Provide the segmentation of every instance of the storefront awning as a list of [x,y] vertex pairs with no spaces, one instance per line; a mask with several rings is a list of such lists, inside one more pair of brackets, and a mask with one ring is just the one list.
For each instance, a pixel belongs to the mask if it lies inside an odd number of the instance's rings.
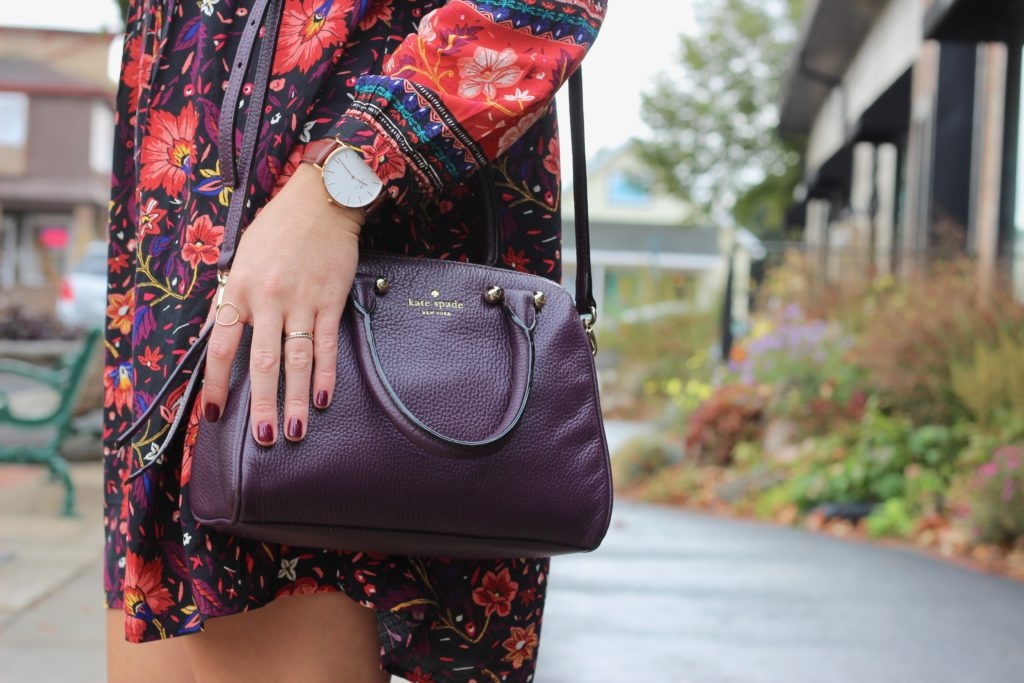
[[876,144],[891,143],[899,143],[907,133],[910,123],[912,84],[912,70],[908,69],[903,75],[890,85],[882,95],[866,109],[856,123],[852,135],[852,142],[868,142]]
[[931,8],[926,12],[924,30],[926,37],[942,41],[961,42],[1001,42],[1020,43],[1024,37],[1024,0],[936,0]]
[[779,129],[785,134],[805,135],[809,130],[821,106],[835,84],[844,74],[876,19],[886,6],[886,0],[811,0],[805,16],[796,53],[784,80]]

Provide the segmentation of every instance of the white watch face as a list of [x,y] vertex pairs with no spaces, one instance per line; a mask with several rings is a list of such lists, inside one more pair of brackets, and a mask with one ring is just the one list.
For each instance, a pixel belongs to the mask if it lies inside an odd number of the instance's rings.
[[335,202],[343,206],[355,208],[365,207],[375,200],[381,192],[383,185],[381,180],[365,161],[361,154],[355,150],[347,147],[338,147],[325,161],[323,167],[323,180],[328,193]]

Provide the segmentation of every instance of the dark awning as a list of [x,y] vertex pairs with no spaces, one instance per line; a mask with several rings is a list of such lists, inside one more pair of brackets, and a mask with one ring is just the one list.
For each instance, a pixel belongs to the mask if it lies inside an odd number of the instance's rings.
[[907,133],[910,123],[911,94],[912,88],[912,70],[910,68],[899,78],[873,103],[864,112],[856,124],[852,137],[852,142],[868,142],[876,144],[891,143],[899,143]]
[[784,79],[779,128],[782,133],[804,135],[809,131],[819,110],[835,83],[845,72],[877,18],[887,4],[887,0],[812,0],[805,15],[796,53]]
[[831,198],[837,193],[845,193],[851,184],[853,168],[853,144],[846,144],[816,170],[813,176],[808,178],[805,183],[807,188],[806,198]]
[[1020,42],[1024,36],[1024,0],[936,0],[925,16],[924,32],[926,37],[942,41],[965,42]]

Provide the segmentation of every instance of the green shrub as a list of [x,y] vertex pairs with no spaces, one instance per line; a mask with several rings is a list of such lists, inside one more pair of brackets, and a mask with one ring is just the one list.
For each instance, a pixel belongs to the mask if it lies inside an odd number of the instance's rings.
[[834,434],[814,440],[809,454],[794,464],[791,479],[786,485],[791,502],[806,510],[823,503],[883,502],[897,498],[907,498],[921,511],[942,505],[941,496],[955,473],[959,456],[966,442],[957,430],[939,425],[928,425],[915,429],[909,417],[884,413],[870,403],[862,421]]
[[966,358],[954,360],[951,369],[951,380],[953,392],[977,422],[989,426],[999,423],[1004,417],[1024,414],[1024,347],[1019,338],[1021,332],[1014,333],[1004,328],[992,342],[980,340]]
[[873,511],[866,520],[866,527],[869,535],[876,538],[889,536],[902,537],[908,537],[913,533],[916,527],[915,514],[911,511],[912,506],[902,498],[894,498],[887,501]]
[[643,483],[663,469],[679,461],[681,457],[681,449],[665,437],[657,436],[642,436],[630,440],[616,451],[612,460],[613,481],[617,489],[626,490],[631,489]]

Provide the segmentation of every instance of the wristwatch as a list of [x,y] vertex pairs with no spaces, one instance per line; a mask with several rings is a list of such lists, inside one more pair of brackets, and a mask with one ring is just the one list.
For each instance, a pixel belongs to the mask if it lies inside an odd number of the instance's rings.
[[370,167],[359,150],[335,138],[315,140],[307,144],[301,160],[313,164],[321,169],[324,186],[331,201],[339,206],[353,208],[364,208],[373,203],[381,193],[384,183]]

